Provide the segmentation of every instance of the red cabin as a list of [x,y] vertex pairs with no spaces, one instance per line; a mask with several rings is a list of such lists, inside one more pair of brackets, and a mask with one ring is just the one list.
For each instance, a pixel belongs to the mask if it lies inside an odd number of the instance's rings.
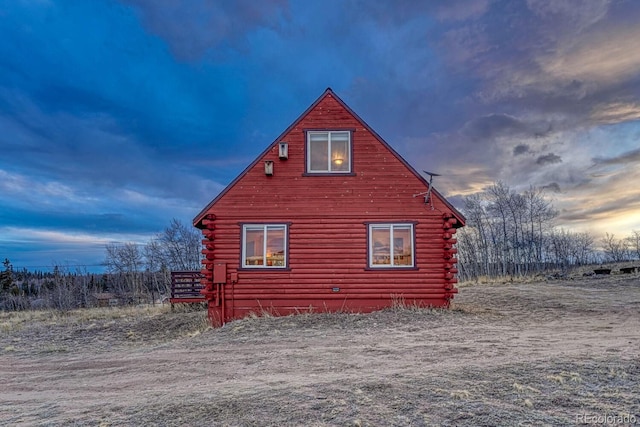
[[194,225],[203,232],[203,293],[208,302],[209,316],[215,326],[251,313],[279,315],[311,311],[344,311],[369,312],[399,303],[446,307],[457,291],[455,235],[456,229],[464,225],[464,217],[376,133],[345,104],[331,89],[327,89],[316,101],[194,219]]

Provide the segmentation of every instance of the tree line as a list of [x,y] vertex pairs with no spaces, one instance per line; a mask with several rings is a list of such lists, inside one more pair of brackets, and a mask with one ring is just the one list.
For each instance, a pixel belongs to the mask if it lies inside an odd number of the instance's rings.
[[[467,217],[466,226],[457,232],[458,266],[460,281],[475,280],[482,277],[523,276],[559,270],[565,272],[573,267],[585,265],[640,260],[640,231],[633,231],[630,236],[618,238],[608,233],[598,241],[589,232],[571,232],[555,225],[558,213],[542,189],[532,187],[518,193],[499,181],[482,192],[464,198],[463,214]],[[51,272],[14,271],[10,261],[5,258],[0,276],[0,309],[15,310],[34,308],[51,308],[64,310],[105,304],[105,298],[118,304],[134,304],[156,302],[170,295],[171,271],[199,271],[201,267],[201,236],[200,231],[173,218],[168,227],[145,244],[127,243],[112,243],[105,246],[105,274],[95,274],[80,270],[71,271],[63,266],[55,266]]]
[[461,280],[476,280],[481,277],[522,276],[558,270],[565,272],[574,267],[583,265],[640,260],[640,231],[634,230],[630,236],[620,239],[608,233],[598,243],[594,236],[587,232],[573,232],[557,227],[555,223],[558,213],[542,189],[532,187],[522,192],[516,192],[500,181],[481,192],[465,197],[462,211],[467,219],[466,226],[458,231],[457,238],[459,276]]
[[201,236],[199,230],[173,219],[168,227],[144,244],[138,244],[130,242],[120,244],[112,243],[105,246],[105,273],[96,274],[80,269],[73,271],[63,266],[54,266],[51,272],[15,270],[9,259],[5,259],[0,274],[0,309],[9,310],[23,310],[33,308],[49,308],[63,310],[113,304],[121,305],[159,302],[169,295],[171,282],[170,271],[199,271],[201,267]]

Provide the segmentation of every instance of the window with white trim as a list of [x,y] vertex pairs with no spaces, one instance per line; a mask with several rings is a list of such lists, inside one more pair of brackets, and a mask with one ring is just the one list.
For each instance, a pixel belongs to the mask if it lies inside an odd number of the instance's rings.
[[351,172],[351,131],[307,131],[307,173],[347,173]]
[[369,250],[369,268],[394,267],[401,268],[414,267],[415,263],[415,259],[414,224],[369,224],[368,232]]
[[244,224],[242,230],[242,268],[287,268],[287,225],[283,224]]

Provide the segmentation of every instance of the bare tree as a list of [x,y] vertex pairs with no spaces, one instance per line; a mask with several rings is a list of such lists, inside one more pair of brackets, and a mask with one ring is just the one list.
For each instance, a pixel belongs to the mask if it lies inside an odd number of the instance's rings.
[[631,235],[626,238],[628,247],[634,258],[640,260],[640,230],[633,230]]
[[628,260],[630,258],[629,254],[629,250],[627,246],[627,240],[623,239],[616,239],[614,234],[605,233],[605,237],[601,239],[602,246],[606,260],[612,262],[620,262]]
[[139,295],[143,289],[141,273],[143,265],[143,257],[141,251],[136,243],[129,242],[119,245],[114,243],[106,245],[106,258],[105,262],[110,273],[119,275],[120,280],[115,283],[117,292],[121,294],[126,294]]
[[595,263],[595,247],[594,249],[595,240],[593,236],[587,232],[581,232],[574,235],[573,255],[574,261],[576,265],[585,265]]
[[593,239],[589,235],[576,234],[554,229],[554,222],[557,212],[542,190],[532,187],[521,193],[515,192],[503,183],[499,182],[487,188],[484,192],[465,197],[463,210],[467,219],[467,226],[458,233],[459,269],[461,278],[477,278],[481,276],[524,275],[540,272],[553,267],[567,268],[572,265],[585,262],[593,253]]
[[492,262],[491,257],[491,253],[488,249],[489,245],[495,244],[495,236],[490,226],[488,216],[482,200],[479,194],[475,194],[465,198],[465,212],[470,223],[474,225],[473,229],[469,227],[463,229],[466,237],[458,245],[459,251],[464,244],[466,239],[468,244],[466,248],[461,250],[466,253],[470,256],[473,252],[473,258],[477,265],[473,270],[478,274],[490,275]]
[[552,228],[552,222],[557,215],[557,211],[552,207],[551,202],[546,199],[543,191],[532,186],[523,195],[526,204],[527,224],[523,228],[523,232],[527,255],[526,260],[528,265],[532,266],[535,272],[541,271],[544,267],[543,261],[545,260],[544,247],[548,235]]
[[172,270],[179,271],[197,271],[201,269],[201,235],[199,231],[193,227],[185,225],[175,218],[168,227],[160,234],[156,236],[152,250],[157,258],[163,265]]
[[160,297],[168,293],[170,286],[170,274],[167,274],[168,270],[164,258],[164,253],[163,248],[158,240],[152,240],[144,246],[144,257],[145,259],[147,272],[149,273],[147,279],[149,282],[147,285],[152,295],[152,299],[154,302]]
[[501,275],[511,274],[510,264],[512,263],[512,257],[511,248],[513,243],[510,239],[510,230],[511,226],[509,222],[508,213],[508,198],[510,190],[505,184],[498,182],[488,188],[486,195],[491,203],[488,206],[488,213],[497,219],[497,223],[501,232],[498,250],[502,252],[502,255],[498,257],[501,267]]
[[594,240],[593,236],[586,232],[578,233],[573,233],[561,228],[562,229],[552,231],[549,237],[549,252],[552,256],[552,262],[560,267],[564,270],[572,266],[584,265],[595,262],[595,257]]

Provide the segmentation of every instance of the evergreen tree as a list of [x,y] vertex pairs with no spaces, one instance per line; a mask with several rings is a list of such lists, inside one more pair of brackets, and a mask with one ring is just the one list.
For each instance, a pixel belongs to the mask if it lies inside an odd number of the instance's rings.
[[3,294],[9,293],[12,289],[14,287],[13,270],[12,264],[10,263],[9,259],[5,258],[3,262],[4,270],[0,274],[0,292]]

